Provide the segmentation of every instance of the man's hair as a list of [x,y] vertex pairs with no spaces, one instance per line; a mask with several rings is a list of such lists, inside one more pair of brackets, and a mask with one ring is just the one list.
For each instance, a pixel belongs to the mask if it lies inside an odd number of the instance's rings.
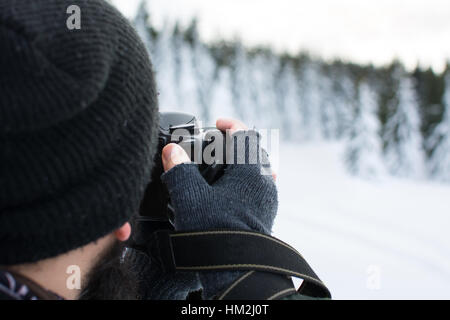
[[[137,211],[146,186],[149,182],[157,136],[158,111],[157,94],[151,63],[145,48],[131,25],[118,11],[103,0],[39,0],[27,1],[1,0],[0,5],[0,241],[0,265],[28,263],[59,255],[92,242],[120,227]],[[80,9],[80,29],[69,29],[66,22],[71,17],[68,8],[75,5]]]

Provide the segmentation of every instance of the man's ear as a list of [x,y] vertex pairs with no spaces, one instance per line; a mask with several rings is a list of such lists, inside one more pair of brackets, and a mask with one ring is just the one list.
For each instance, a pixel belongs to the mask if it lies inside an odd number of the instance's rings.
[[131,234],[131,226],[129,222],[128,222],[118,229],[114,231],[114,235],[117,239],[118,240],[123,242],[128,240]]

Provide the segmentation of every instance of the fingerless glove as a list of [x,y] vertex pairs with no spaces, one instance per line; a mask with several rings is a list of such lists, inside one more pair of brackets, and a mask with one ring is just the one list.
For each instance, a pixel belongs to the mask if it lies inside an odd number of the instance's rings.
[[[208,184],[200,173],[196,164],[192,163],[181,164],[176,166],[161,176],[161,180],[165,183],[169,192],[174,213],[174,223],[176,231],[202,231],[220,229],[255,231],[265,234],[270,234],[277,211],[278,205],[277,190],[268,163],[267,153],[260,146],[260,135],[251,129],[250,131],[239,131],[232,135],[233,144],[227,150],[227,159],[233,159],[233,163],[227,165],[222,177],[212,185]],[[228,272],[207,271],[198,273],[202,284],[204,298],[208,299],[213,297],[223,290],[242,274],[242,272]]]

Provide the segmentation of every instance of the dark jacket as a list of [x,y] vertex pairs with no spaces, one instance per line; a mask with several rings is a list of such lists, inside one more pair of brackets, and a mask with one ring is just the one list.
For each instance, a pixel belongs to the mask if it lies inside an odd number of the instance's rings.
[[[52,292],[44,289],[33,281],[27,278],[12,272],[0,270],[0,300],[63,300],[63,298]],[[298,294],[294,294],[282,299],[285,300],[309,300],[314,298]]]

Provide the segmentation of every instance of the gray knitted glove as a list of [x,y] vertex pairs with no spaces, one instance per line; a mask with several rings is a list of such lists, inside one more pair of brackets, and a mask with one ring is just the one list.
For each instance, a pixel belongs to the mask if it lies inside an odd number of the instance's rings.
[[[212,185],[208,184],[200,173],[196,164],[190,163],[177,165],[162,175],[161,179],[167,186],[175,213],[174,222],[176,231],[202,231],[218,229],[246,230],[270,234],[277,211],[278,204],[277,191],[273,178],[270,173],[270,167],[266,167],[261,164],[268,163],[266,152],[259,147],[259,134],[257,139],[247,139],[245,143],[238,143],[247,137],[256,135],[255,131],[239,131],[234,134],[234,164],[228,165],[223,176]],[[203,287],[204,298],[210,299],[224,289],[242,274],[242,272],[209,272],[200,272],[200,277]]]

